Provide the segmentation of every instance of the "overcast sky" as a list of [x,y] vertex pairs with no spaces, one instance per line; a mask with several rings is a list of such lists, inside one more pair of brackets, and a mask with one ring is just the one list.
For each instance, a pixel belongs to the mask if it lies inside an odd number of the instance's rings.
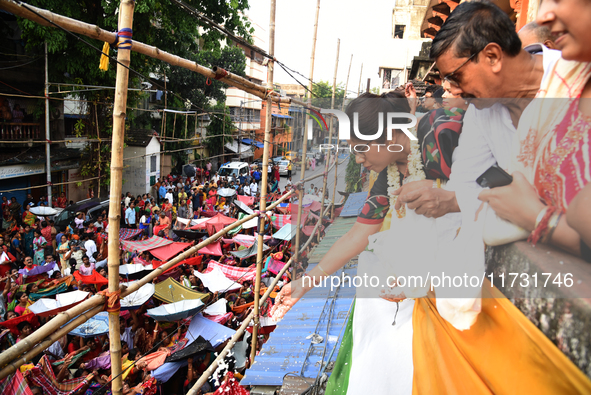
[[[320,9],[314,73],[314,81],[327,80],[332,83],[336,53],[337,39],[341,39],[337,82],[345,83],[350,60],[352,53],[353,57],[348,90],[357,92],[361,66],[363,62],[362,90],[366,88],[367,78],[371,78],[371,88],[378,85],[378,68],[383,57],[381,50],[391,38],[393,0],[321,0]],[[308,77],[312,45],[313,27],[317,0],[277,0],[276,12],[275,58]],[[268,51],[269,0],[250,0],[250,18],[264,27],[267,43],[264,49]],[[278,83],[297,83],[280,68],[276,66],[274,81]]]

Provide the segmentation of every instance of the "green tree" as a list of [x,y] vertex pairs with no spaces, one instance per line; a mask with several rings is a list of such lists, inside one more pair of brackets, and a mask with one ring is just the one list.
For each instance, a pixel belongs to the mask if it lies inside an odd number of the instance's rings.
[[356,163],[354,155],[351,155],[347,164],[346,171],[345,179],[346,183],[346,191],[351,193],[360,192],[363,186],[361,180],[360,176],[361,168],[361,164]]
[[[312,92],[313,93],[312,100],[312,105],[324,108],[330,108],[331,103],[332,91],[332,83],[325,81],[319,81],[313,85]],[[340,108],[343,99],[345,94],[344,85],[343,83],[338,83],[335,88],[335,108]]]
[[[243,53],[218,31],[199,21],[182,10],[172,0],[147,0],[136,3],[133,24],[133,39],[153,46],[210,67],[216,65],[240,75],[244,75],[245,62]],[[20,18],[18,20],[27,51],[40,56],[43,52],[43,43],[47,41],[49,57],[49,78],[51,82],[108,86],[115,85],[116,64],[112,60],[109,71],[100,71],[98,66],[100,54],[63,30],[41,26],[28,20]],[[131,68],[146,76],[150,73],[167,76],[167,88],[184,99],[168,94],[168,106],[205,112],[225,100],[224,84],[218,81],[209,81],[202,76],[146,56],[135,53],[131,56]],[[107,30],[116,31],[119,2],[86,0],[32,0],[28,3],[77,20],[96,25]],[[210,19],[248,41],[252,42],[251,34],[254,30],[243,13],[249,6],[247,0],[218,1],[214,0],[184,0],[192,7]],[[87,136],[108,139],[112,133],[112,105],[114,98],[114,90],[79,92],[78,98],[88,101],[87,109],[89,116],[85,121],[84,129]],[[86,160],[81,169],[82,175],[96,174],[97,164],[101,163],[102,184],[108,184],[110,145],[102,144],[101,149],[95,144],[87,147]],[[160,132],[162,123],[152,119],[149,113],[130,111],[128,115],[127,127],[153,128]],[[185,122],[178,122],[174,129],[172,117],[167,117],[164,134],[180,136],[180,130],[185,128]],[[146,97],[146,93],[130,91],[128,95],[128,107],[135,107]],[[137,74],[130,72],[129,87],[139,87],[142,80]],[[189,146],[190,142],[167,144],[166,149]],[[83,36],[83,39],[102,49],[103,43]],[[111,55],[116,57],[116,50],[111,46]],[[194,123],[187,128],[194,127]]]
[[222,154],[224,145],[229,142],[233,142],[233,137],[230,135],[235,131],[235,127],[225,105],[220,105],[214,109],[217,111],[211,116],[211,120],[207,128],[207,137],[205,141],[205,144],[209,151],[211,156]]

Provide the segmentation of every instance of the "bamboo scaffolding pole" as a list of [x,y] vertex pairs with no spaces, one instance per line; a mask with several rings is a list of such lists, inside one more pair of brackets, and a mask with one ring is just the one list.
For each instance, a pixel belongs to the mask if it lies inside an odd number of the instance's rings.
[[[298,198],[297,231],[295,237],[295,249],[294,247],[295,261],[299,261],[300,232],[305,184],[303,181],[305,177],[307,158],[308,132],[310,115],[307,111],[304,122],[304,132],[302,148],[302,161],[300,181],[302,182],[301,189],[298,190]],[[320,0],[317,0],[317,3],[313,33],[312,51],[311,52],[309,79],[308,89],[306,93],[307,99],[307,104],[304,104],[304,107],[311,107],[311,94],[313,87],[313,82],[314,66],[317,35],[320,6]]]
[[[259,220],[259,226],[257,242],[257,258],[254,301],[254,307],[253,311],[254,317],[254,321],[250,359],[250,363],[253,364],[256,354],[256,350],[259,324],[260,292],[260,287],[263,262],[263,255],[265,218],[263,215]],[[273,101],[268,96],[266,106],[266,121],[265,126],[263,159],[262,166],[263,168],[260,195],[260,203],[259,208],[262,213],[266,213],[266,201],[268,181],[269,145],[271,134]],[[276,0],[270,0],[270,11],[269,34],[269,56],[274,57],[275,37],[275,26]],[[274,62],[271,58],[267,65],[267,86],[270,92],[273,90],[274,67]]]
[[[59,314],[53,319],[18,343],[6,350],[0,354],[0,366],[4,366],[21,356],[24,353],[34,348],[39,343],[56,331],[63,325],[90,309],[100,305],[104,304],[104,297],[101,295],[95,295],[87,300]],[[31,352],[27,355],[33,355]]]
[[33,357],[37,355],[53,344],[56,341],[94,316],[103,310],[103,305],[95,307],[95,308],[84,313],[65,326],[57,330],[27,353],[12,362],[3,368],[0,372],[0,378],[2,379],[16,372],[19,367],[24,364],[31,361]]
[[363,68],[363,64],[362,62],[361,67],[359,81],[357,95],[358,97],[360,94],[361,84]]
[[51,157],[50,153],[51,151],[50,147],[51,143],[50,138],[50,118],[49,113],[50,109],[49,102],[49,90],[48,67],[48,63],[47,40],[44,43],[45,72],[45,117],[45,132],[46,142],[45,146],[46,150],[46,167],[47,193],[47,201],[48,207],[52,207],[52,187],[51,164]]
[[[337,140],[337,147],[335,159],[335,175],[333,189],[332,198],[331,203],[332,207],[330,216],[331,220],[334,220],[334,215],[337,183],[338,177],[338,153],[339,153],[338,149],[340,141]],[[347,98],[347,91],[348,87],[351,68],[353,58],[353,54],[351,54],[350,64],[349,65],[345,88],[344,95],[341,107],[341,111],[344,111],[346,96]]]
[[[336,84],[338,68],[340,48],[340,39],[337,39],[337,47],[335,65],[331,98],[331,109],[334,109],[336,89]],[[328,171],[331,157],[332,149],[327,152],[328,153],[325,165],[325,169],[323,182],[322,193],[321,192],[322,200],[321,202],[324,207],[327,191]],[[331,117],[330,121],[329,134],[329,138],[328,145],[332,147],[333,125],[333,118]],[[337,150],[337,158],[338,156],[338,148]],[[337,140],[337,146],[338,144],[338,138]]]
[[[109,233],[108,240],[108,294],[113,294],[120,291],[119,277],[120,255],[120,246],[119,235],[121,211],[121,203],[123,159],[126,111],[128,91],[129,69],[131,53],[130,46],[120,46],[117,55],[118,64],[117,64],[115,97],[113,115],[113,126],[110,173]],[[121,372],[122,368],[121,353],[120,322],[119,323],[120,308],[117,300],[117,308],[109,310],[108,316],[109,324],[109,337],[111,360],[111,374],[113,378],[111,388],[113,395],[121,395],[123,387]],[[119,9],[119,32],[123,29],[132,29],[135,0],[122,0]]]

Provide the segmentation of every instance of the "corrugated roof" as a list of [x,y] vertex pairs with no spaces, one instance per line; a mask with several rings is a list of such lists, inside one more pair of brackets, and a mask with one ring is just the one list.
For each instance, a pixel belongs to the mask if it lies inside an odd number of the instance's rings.
[[[250,369],[246,371],[245,377],[240,381],[243,385],[281,386],[285,375],[290,373],[307,378],[312,383],[328,360],[332,350],[336,347],[330,361],[336,361],[341,340],[355,294],[354,286],[345,286],[331,291],[329,283],[327,287],[317,287],[309,292],[289,311],[270,336]],[[319,245],[311,252],[309,269],[313,268],[338,238],[342,237],[353,225],[356,218],[338,218],[327,230],[325,236]],[[347,266],[338,272],[353,277],[356,273],[356,267]],[[314,344],[306,337],[317,333],[325,339],[322,343]]]

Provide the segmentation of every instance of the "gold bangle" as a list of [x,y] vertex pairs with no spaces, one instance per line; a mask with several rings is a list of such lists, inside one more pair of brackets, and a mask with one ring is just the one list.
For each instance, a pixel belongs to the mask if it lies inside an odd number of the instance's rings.
[[325,270],[324,271],[320,265],[317,265],[317,268],[324,273],[326,277],[330,277],[330,276]]
[[539,213],[536,219],[534,227],[534,230],[537,229],[540,223],[546,214],[547,210],[551,207],[549,206],[545,206]]
[[544,243],[546,243],[550,241],[554,232],[556,229],[560,220],[562,213],[556,213],[550,218],[546,234],[542,241]]

